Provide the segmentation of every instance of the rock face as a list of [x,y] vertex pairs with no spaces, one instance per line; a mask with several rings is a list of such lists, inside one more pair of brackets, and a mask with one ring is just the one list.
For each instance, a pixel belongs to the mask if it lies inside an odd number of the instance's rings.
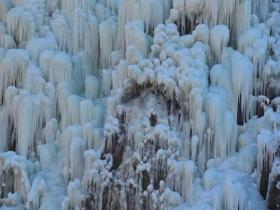
[[280,189],[279,185],[280,181],[280,165],[279,158],[278,158],[274,161],[272,170],[269,177],[269,185],[267,197],[268,204],[268,208],[271,209],[275,210],[280,209],[280,201],[279,203],[280,195]]
[[160,210],[179,209],[233,210],[280,209],[280,173],[279,165],[280,107],[280,0],[29,0],[0,0],[0,197],[0,209],[57,210]]

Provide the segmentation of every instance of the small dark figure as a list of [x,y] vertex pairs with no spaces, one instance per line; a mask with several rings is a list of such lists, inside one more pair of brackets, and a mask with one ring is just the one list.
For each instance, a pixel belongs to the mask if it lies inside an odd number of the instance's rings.
[[151,127],[152,125],[154,127],[157,123],[157,115],[155,113],[151,113],[150,120]]

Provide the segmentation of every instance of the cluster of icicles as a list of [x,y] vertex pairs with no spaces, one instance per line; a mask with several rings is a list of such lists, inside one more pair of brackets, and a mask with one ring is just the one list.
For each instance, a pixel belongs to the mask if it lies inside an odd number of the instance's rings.
[[276,0],[33,0],[0,0],[0,167],[1,188],[0,209],[57,210],[100,209],[109,210],[162,210],[173,209],[236,210],[277,209],[277,181],[280,177],[278,154],[278,142],[280,138],[280,69],[280,2]]

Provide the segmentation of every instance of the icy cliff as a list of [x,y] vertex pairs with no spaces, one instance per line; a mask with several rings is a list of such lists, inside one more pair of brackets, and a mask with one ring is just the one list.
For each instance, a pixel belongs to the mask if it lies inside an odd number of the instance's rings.
[[0,0],[0,192],[0,209],[57,210],[168,210],[243,210],[280,209],[280,152],[279,148],[280,134],[280,0]]

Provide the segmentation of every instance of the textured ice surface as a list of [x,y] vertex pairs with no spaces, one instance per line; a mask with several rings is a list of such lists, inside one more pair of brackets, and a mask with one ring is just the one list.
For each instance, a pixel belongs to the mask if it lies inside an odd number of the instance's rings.
[[279,146],[280,128],[280,0],[29,0],[0,0],[0,170],[1,190],[0,209],[57,210],[101,209],[108,210],[165,210],[169,209],[180,210],[245,210],[278,209],[280,194]]

